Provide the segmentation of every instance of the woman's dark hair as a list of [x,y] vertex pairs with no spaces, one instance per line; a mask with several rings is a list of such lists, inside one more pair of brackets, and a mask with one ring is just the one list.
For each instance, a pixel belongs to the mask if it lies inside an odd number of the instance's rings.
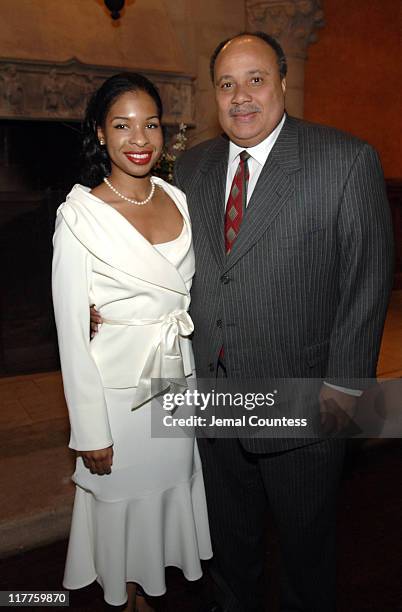
[[264,32],[259,31],[253,32],[245,31],[223,41],[217,46],[212,55],[210,61],[210,74],[212,82],[215,83],[214,72],[216,60],[220,52],[227,43],[239,37],[250,36],[258,38],[264,42],[273,49],[277,57],[279,73],[281,79],[285,78],[287,73],[287,63],[285,54],[281,46],[277,40]]
[[109,157],[105,147],[100,145],[97,131],[97,127],[104,127],[105,120],[108,112],[113,103],[124,93],[134,91],[142,91],[148,94],[154,101],[156,105],[159,119],[161,120],[163,112],[162,102],[158,91],[151,81],[141,74],[128,72],[117,74],[107,79],[91,97],[88,103],[83,124],[82,163],[82,183],[90,187],[94,187],[101,183],[104,177],[109,175],[111,171],[111,166]]

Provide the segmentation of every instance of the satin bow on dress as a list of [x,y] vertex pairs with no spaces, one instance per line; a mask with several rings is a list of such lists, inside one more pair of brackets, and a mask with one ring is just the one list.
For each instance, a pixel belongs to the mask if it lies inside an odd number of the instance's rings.
[[[188,337],[195,330],[189,313],[182,309],[174,311],[158,319],[143,319],[121,320],[104,319],[102,323],[110,325],[137,326],[160,325],[160,332],[157,343],[150,346],[148,354],[136,388],[133,410],[141,406],[151,398],[172,386],[176,389],[177,385],[185,387],[185,373],[180,346],[179,337]],[[178,380],[183,381],[183,385],[179,384]]]

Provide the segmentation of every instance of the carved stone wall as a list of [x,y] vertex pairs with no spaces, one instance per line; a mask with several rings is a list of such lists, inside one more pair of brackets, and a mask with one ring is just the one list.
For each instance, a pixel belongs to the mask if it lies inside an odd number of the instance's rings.
[[[59,120],[82,120],[88,97],[104,80],[121,69],[120,68],[100,67],[83,64],[76,60],[62,63],[0,59],[0,119]],[[152,71],[147,71],[146,76],[150,77],[159,89],[164,105],[164,123],[172,126],[184,122],[191,127],[194,123],[193,79],[189,76]]]
[[307,56],[306,52],[309,44],[317,40],[315,29],[323,26],[323,13],[320,0],[249,0],[247,4],[248,18],[250,24],[255,30],[262,29],[280,41],[287,53],[293,56],[298,56],[305,60]]
[[307,49],[309,45],[317,40],[316,29],[324,26],[324,15],[321,5],[321,0],[246,0],[248,30],[263,30],[278,40],[286,53],[288,61],[288,69],[286,107],[290,114],[303,117],[304,95],[304,64],[307,57]]
[[[214,90],[209,80],[208,69],[209,57],[218,42],[245,29],[245,0],[126,0],[121,19],[114,23],[102,0],[36,0],[1,0],[0,39],[0,57],[8,59],[1,64],[0,93],[0,117],[26,117],[28,108],[35,101],[34,111],[38,117],[46,107],[50,118],[78,118],[83,109],[87,89],[91,88],[91,77],[95,83],[121,69],[139,71],[153,79],[161,89],[166,109],[166,121],[171,124],[183,121],[196,127],[187,133],[192,143],[215,135],[219,129],[216,118]],[[70,66],[73,57],[79,62],[78,66]]]

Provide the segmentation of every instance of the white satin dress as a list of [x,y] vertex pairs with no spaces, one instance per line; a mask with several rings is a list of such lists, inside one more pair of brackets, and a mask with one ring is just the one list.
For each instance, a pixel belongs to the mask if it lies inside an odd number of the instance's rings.
[[[133,388],[113,388],[105,386],[103,390],[107,413],[108,427],[114,450],[112,474],[102,476],[91,474],[78,457],[73,480],[77,485],[63,586],[69,589],[79,589],[97,580],[103,588],[106,602],[117,607],[127,601],[126,582],[139,583],[148,595],[159,596],[166,592],[165,566],[180,567],[187,580],[198,580],[202,574],[200,559],[209,559],[212,555],[203,478],[197,445],[194,437],[151,437],[151,402],[146,403],[133,411]],[[152,247],[180,271],[180,264],[183,259],[183,248],[188,248],[189,223],[185,223],[178,239]],[[55,275],[60,267],[56,264]]]

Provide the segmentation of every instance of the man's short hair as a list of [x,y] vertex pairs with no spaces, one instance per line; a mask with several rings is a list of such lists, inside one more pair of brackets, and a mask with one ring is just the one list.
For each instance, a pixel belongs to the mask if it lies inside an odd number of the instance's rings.
[[237,38],[245,36],[252,36],[260,39],[273,49],[277,57],[278,68],[281,79],[285,78],[287,71],[287,62],[285,54],[281,46],[276,39],[265,33],[260,31],[252,32],[245,31],[238,34],[219,43],[212,55],[210,61],[210,74],[212,82],[214,83],[214,70],[217,57],[225,45],[229,42]]

